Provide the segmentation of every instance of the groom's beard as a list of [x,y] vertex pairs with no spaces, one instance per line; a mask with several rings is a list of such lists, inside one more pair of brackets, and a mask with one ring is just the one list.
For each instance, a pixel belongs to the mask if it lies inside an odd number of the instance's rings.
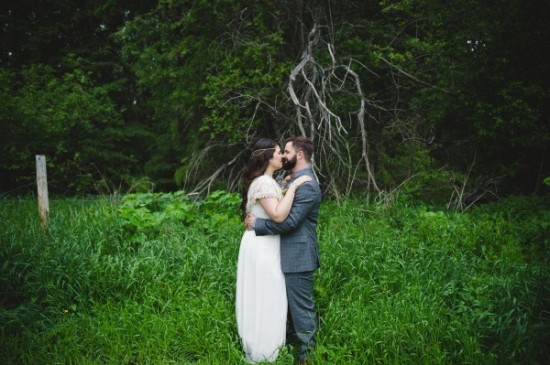
[[297,162],[297,156],[294,156],[291,160],[285,159],[283,165],[283,169],[287,170],[291,170],[296,166]]

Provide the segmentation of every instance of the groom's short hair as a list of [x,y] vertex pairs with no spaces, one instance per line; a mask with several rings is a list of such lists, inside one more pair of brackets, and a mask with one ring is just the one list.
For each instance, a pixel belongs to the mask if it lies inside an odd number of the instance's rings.
[[291,137],[286,140],[285,144],[291,142],[296,152],[301,151],[303,152],[305,160],[309,163],[313,154],[314,150],[314,146],[312,142],[307,138],[302,136],[297,136],[295,137]]

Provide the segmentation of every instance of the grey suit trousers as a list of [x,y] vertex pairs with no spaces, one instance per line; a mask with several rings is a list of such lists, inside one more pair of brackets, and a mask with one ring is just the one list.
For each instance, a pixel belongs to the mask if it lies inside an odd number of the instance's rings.
[[303,361],[311,348],[315,347],[316,343],[314,337],[317,330],[317,316],[314,308],[313,293],[313,285],[314,271],[290,273],[284,273],[286,283],[289,312],[291,319],[289,331],[291,336],[296,336],[300,343],[300,360]]

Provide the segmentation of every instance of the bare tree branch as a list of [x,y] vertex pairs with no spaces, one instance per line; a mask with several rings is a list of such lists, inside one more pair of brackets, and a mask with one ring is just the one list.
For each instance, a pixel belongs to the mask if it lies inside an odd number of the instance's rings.
[[[326,161],[326,166],[330,167],[332,159],[340,160],[339,166],[348,166],[340,176],[347,176],[346,192],[350,191],[357,172],[357,167],[352,175],[352,161],[354,160],[345,137],[349,133],[342,122],[342,118],[327,104],[331,101],[333,92],[349,92],[345,85],[350,82],[354,91],[352,95],[357,97],[359,101],[358,108],[355,113],[361,133],[361,155],[358,161],[364,161],[369,183],[377,192],[381,191],[376,182],[368,155],[368,137],[365,124],[366,107],[368,103],[362,90],[360,77],[349,65],[338,64],[334,48],[331,43],[327,43],[327,48],[331,61],[330,67],[324,69],[315,61],[314,52],[320,38],[317,24],[314,24],[307,37],[308,42],[302,55],[302,59],[289,75],[288,91],[296,111],[298,127],[301,133],[317,143],[321,156],[331,156],[331,159],[320,160],[321,163]],[[303,90],[299,95],[296,91],[297,85]],[[338,76],[339,69],[344,71],[343,77]],[[346,161],[344,160],[343,151],[347,151]],[[339,82],[335,86],[333,80]]]
[[424,81],[419,79],[416,77],[408,73],[401,68],[392,63],[385,58],[381,56],[377,57],[391,67],[395,69],[400,73],[417,82],[424,85],[440,90],[443,90],[437,86]]
[[[221,173],[226,169],[231,168],[231,174],[236,167],[235,163],[247,150],[242,150],[236,154],[232,160],[222,165],[213,173],[206,179],[202,180],[193,190],[192,194],[199,194],[205,192],[205,190],[208,195],[210,192],[211,186],[216,180]],[[238,178],[236,179],[229,179],[229,182],[232,188],[235,188],[236,184],[238,184]],[[200,159],[196,159],[196,163],[200,163]]]

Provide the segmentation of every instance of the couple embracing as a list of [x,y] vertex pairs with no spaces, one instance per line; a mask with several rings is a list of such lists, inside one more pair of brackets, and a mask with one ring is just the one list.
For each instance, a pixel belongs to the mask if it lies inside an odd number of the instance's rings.
[[[238,329],[247,361],[251,363],[276,360],[280,349],[287,340],[296,343],[300,350],[299,362],[305,362],[308,353],[315,345],[314,335],[317,329],[317,319],[313,298],[313,273],[319,266],[319,255],[316,231],[317,219],[321,198],[320,188],[314,176],[310,163],[314,148],[312,142],[303,137],[292,137],[287,140],[283,152],[275,142],[269,139],[261,139],[255,145],[243,176],[243,200],[242,207],[246,215],[245,221],[247,228],[241,240],[237,271],[236,314]],[[292,171],[291,177],[286,181],[287,189],[285,194],[273,177],[274,172],[282,169]]]

